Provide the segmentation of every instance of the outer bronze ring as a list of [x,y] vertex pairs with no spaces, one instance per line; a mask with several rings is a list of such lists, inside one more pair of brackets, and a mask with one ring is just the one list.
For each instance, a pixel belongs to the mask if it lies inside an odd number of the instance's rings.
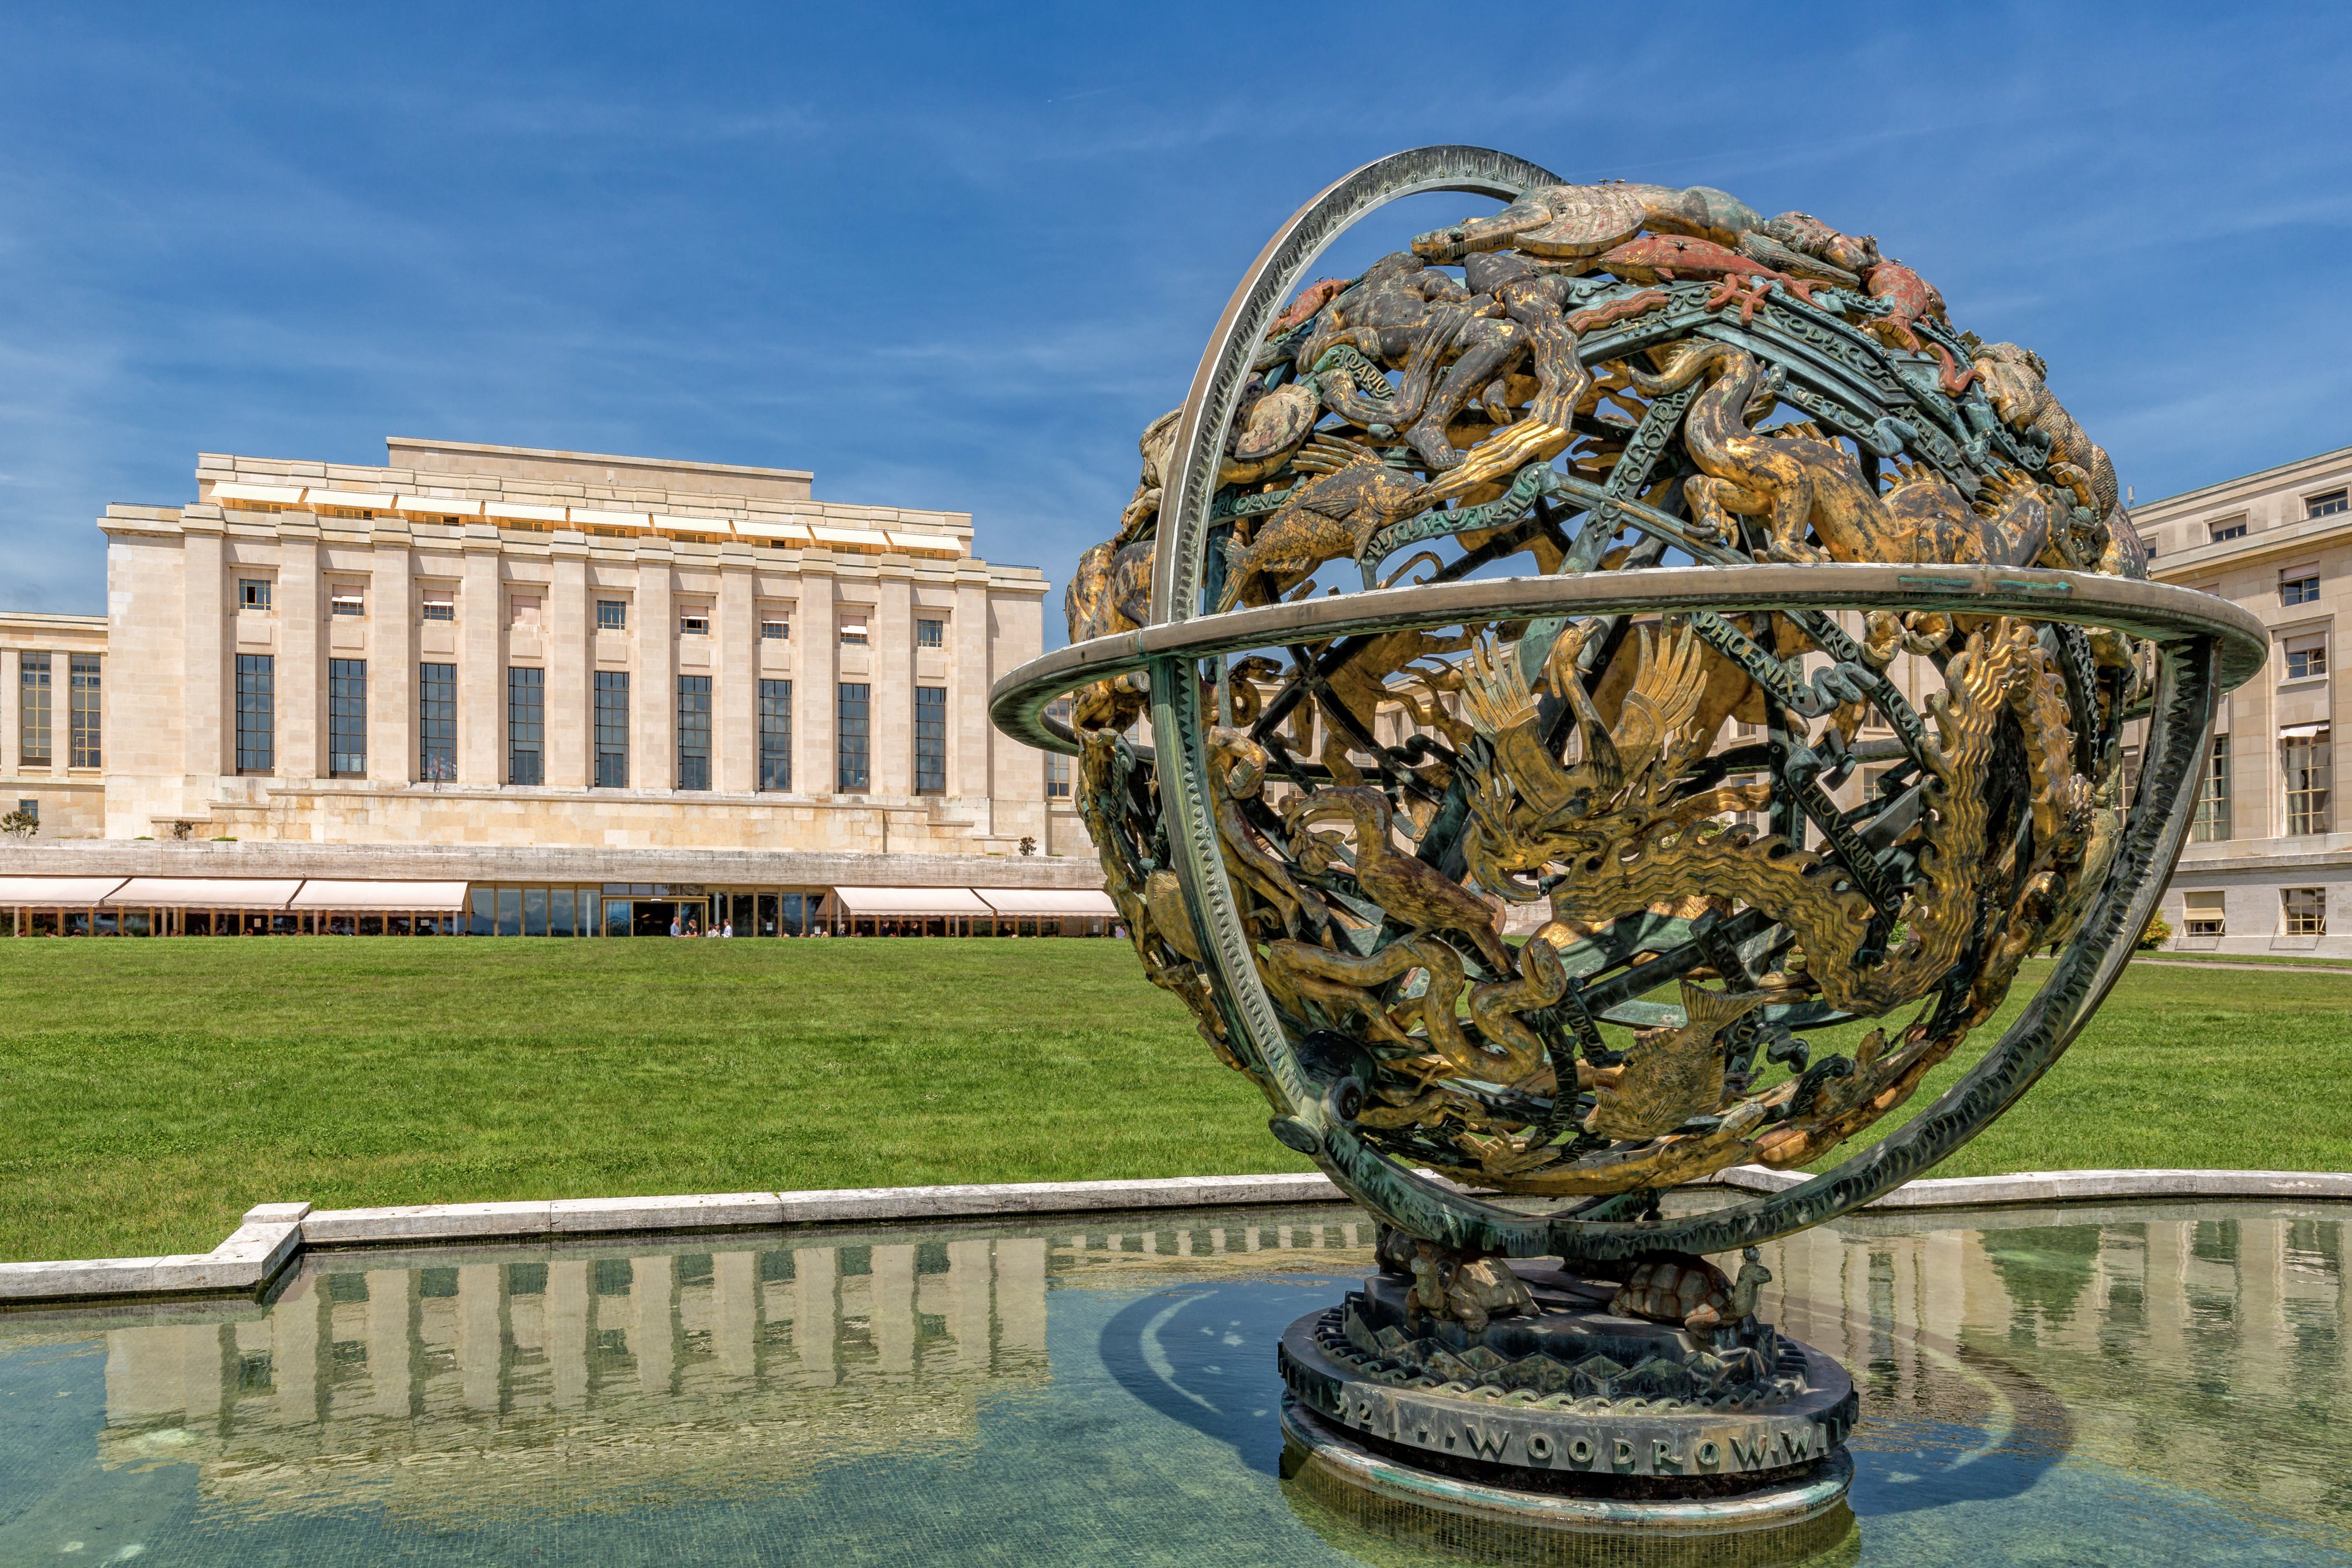
[[[1373,1213],[1419,1237],[1512,1255],[1612,1260],[1662,1249],[1716,1254],[1792,1233],[1863,1205],[1932,1166],[2004,1112],[2063,1052],[2115,982],[2187,839],[2217,698],[2263,666],[2267,633],[2252,614],[2211,596],[2158,583],[2056,571],[1901,564],[1707,566],[1400,588],[1207,616],[1196,615],[1214,464],[1263,329],[1323,247],[1359,218],[1402,194],[1451,188],[1508,198],[1556,176],[1484,149],[1432,148],[1392,155],[1337,183],[1284,225],[1237,288],[1208,345],[1184,410],[1160,523],[1151,627],[1065,648],[1012,671],[992,691],[992,720],[1011,737],[1052,750],[1075,751],[1075,737],[1043,718],[1045,705],[1076,687],[1141,669],[1150,673],[1154,750],[1176,873],[1227,1020],[1263,1061],[1278,1113],[1314,1132],[1319,1166]],[[2154,641],[2159,653],[2158,687],[2137,795],[2112,871],[2044,988],[2019,1020],[1960,1082],[1909,1123],[1828,1173],[1778,1194],[1696,1217],[1654,1223],[1549,1218],[1501,1207],[1416,1175],[1368,1145],[1328,1109],[1291,1049],[1258,975],[1210,819],[1197,661],[1229,653],[1371,632],[1553,615],[1699,609],[1940,610],[2113,627]]]

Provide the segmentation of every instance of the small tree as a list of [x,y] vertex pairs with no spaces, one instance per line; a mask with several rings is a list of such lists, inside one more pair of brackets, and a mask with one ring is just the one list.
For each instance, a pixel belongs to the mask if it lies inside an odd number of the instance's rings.
[[0,816],[0,831],[17,838],[32,836],[38,830],[38,820],[36,814],[19,809]]
[[1025,835],[1019,841],[1018,852],[1024,856],[1034,856],[1037,852],[1037,845],[1034,837]]

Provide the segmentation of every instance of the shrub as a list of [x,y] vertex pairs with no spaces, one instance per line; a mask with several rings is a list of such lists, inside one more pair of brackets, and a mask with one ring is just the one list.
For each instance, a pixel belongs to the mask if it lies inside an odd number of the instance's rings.
[[2173,936],[2171,928],[2159,914],[2152,914],[2148,922],[2135,945],[2136,951],[2150,951],[2158,949]]

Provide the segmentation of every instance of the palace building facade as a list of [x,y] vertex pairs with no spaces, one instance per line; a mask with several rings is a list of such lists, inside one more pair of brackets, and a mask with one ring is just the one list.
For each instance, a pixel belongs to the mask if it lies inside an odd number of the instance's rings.
[[2352,816],[2336,810],[2333,787],[2336,707],[2347,699],[2335,681],[2334,622],[2338,610],[2352,609],[2352,448],[2345,448],[2135,507],[2133,517],[2154,556],[2152,576],[2223,597],[2254,612],[2271,628],[2272,655],[2264,672],[2226,698],[2205,767],[2204,789],[2192,835],[2161,906],[2176,949],[2231,952],[2303,952],[2352,956]]
[[[110,505],[105,616],[0,614],[0,805],[38,819],[9,855],[95,841],[310,847],[274,871],[347,880],[353,852],[463,848],[473,852],[464,881],[501,881],[499,852],[568,850],[574,879],[691,885],[698,854],[950,859],[1091,857],[1069,806],[1067,765],[997,735],[984,713],[992,679],[1042,650],[1043,571],[978,559],[969,515],[817,501],[804,472],[394,437],[381,468],[200,454],[193,502],[174,507]],[[760,883],[779,897],[796,882],[780,859]],[[608,873],[597,857],[626,853],[632,870]]]

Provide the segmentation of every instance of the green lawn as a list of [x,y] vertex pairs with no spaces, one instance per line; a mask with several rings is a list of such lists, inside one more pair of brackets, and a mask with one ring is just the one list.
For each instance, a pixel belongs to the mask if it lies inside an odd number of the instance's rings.
[[[1265,1106],[1243,1079],[1217,1064],[1172,999],[1144,983],[1125,944],[1105,941],[721,942],[203,938],[173,941],[0,942],[0,1113],[10,1135],[0,1155],[0,1259],[207,1250],[253,1202],[303,1198],[323,1207],[515,1198],[1253,1172],[1309,1168],[1265,1132]],[[2340,978],[2169,967],[2130,973],[2090,1033],[2018,1110],[1943,1167],[1948,1175],[2111,1165],[2352,1169],[2352,1120],[2340,1108],[2352,991]],[[1948,1064],[1914,1107],[1960,1070]]]

